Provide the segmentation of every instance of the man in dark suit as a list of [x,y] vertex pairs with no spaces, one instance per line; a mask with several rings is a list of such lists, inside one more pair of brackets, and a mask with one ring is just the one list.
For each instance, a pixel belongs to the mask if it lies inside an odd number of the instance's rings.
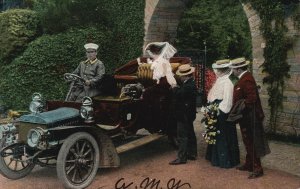
[[231,61],[231,67],[234,75],[240,79],[237,82],[234,87],[233,98],[233,107],[234,105],[243,101],[245,108],[241,110],[242,118],[237,121],[239,123],[244,145],[246,149],[246,162],[241,166],[237,167],[238,170],[251,172],[248,178],[251,179],[259,177],[263,175],[263,169],[261,165],[260,157],[261,157],[271,152],[265,137],[263,125],[264,113],[262,108],[257,85],[252,75],[248,70],[248,65],[250,62],[245,60],[245,58],[238,58]]
[[177,130],[178,144],[179,146],[177,158],[169,163],[171,165],[185,164],[189,160],[195,160],[197,156],[197,145],[196,138],[194,130],[193,122],[196,117],[196,92],[197,94],[195,82],[192,75],[195,69],[188,64],[184,64],[179,67],[176,73],[180,78],[181,82],[181,86],[172,86],[175,103],[175,118],[177,122]]

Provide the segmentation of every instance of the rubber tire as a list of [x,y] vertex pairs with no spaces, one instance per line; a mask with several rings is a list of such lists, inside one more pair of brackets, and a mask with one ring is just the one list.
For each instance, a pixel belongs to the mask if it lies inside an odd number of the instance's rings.
[[[1,155],[0,157],[0,173],[5,177],[9,179],[15,180],[20,179],[26,176],[31,172],[35,165],[34,163],[30,164],[25,168],[19,171],[14,171],[8,168],[6,165],[4,158]],[[0,141],[0,150],[4,146],[5,138],[2,138]]]
[[[60,149],[57,159],[57,166],[56,164],[57,175],[63,184],[65,188],[69,188],[76,189],[85,188],[90,185],[96,175],[99,165],[99,156],[100,158],[98,144],[94,138],[94,137],[89,134],[85,132],[79,132],[71,135],[67,138]],[[95,151],[95,155],[94,167],[89,177],[82,184],[78,185],[76,185],[69,181],[66,174],[64,173],[66,172],[65,167],[65,161],[70,149],[76,142],[77,141],[82,139],[84,139],[89,141],[92,145]]]

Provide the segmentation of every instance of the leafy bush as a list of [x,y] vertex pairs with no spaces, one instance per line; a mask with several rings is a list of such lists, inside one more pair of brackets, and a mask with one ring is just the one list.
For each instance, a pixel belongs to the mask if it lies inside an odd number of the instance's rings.
[[145,1],[137,0],[102,0],[103,4],[102,8],[104,12],[108,13],[106,22],[108,27],[112,30],[114,35],[114,39],[112,42],[113,45],[109,56],[113,58],[114,62],[111,63],[114,64],[115,62],[115,68],[121,65],[126,63],[130,60],[135,58],[141,55],[142,51],[144,32],[144,15]]
[[113,40],[111,41],[110,50],[104,55],[110,57],[110,63],[116,68],[134,58],[141,55],[142,51],[144,31],[144,12],[145,2],[138,0],[36,0],[34,6],[34,10],[37,11],[42,21],[42,25],[45,33],[50,33],[50,34],[62,32],[71,27],[78,27],[87,26],[92,24],[96,27],[104,25],[112,31],[114,36]]
[[226,1],[220,0],[193,0],[193,4],[184,14],[179,24],[176,42],[176,46],[183,49],[187,49],[191,48],[204,50],[204,46],[203,42],[206,41],[207,47],[207,62],[211,64],[214,61],[218,59],[229,58],[233,58],[241,56],[250,57],[251,55],[251,38],[248,21],[239,1],[231,0]]
[[[14,60],[10,65],[4,66],[0,73],[1,75],[0,85],[1,91],[0,95],[4,101],[6,106],[16,108],[26,108],[31,99],[32,92],[39,92],[43,94],[46,99],[64,99],[68,90],[68,86],[63,79],[63,74],[67,72],[72,72],[78,65],[80,61],[85,60],[85,51],[83,45],[89,40],[91,40],[99,45],[99,55],[103,54],[108,50],[106,45],[110,43],[112,36],[111,32],[92,27],[88,27],[87,29],[73,29],[69,30],[65,33],[54,35],[45,35],[30,43],[23,55]],[[108,69],[110,65],[100,57],[100,58]]]
[[71,27],[79,27],[88,25],[93,24],[98,24],[102,25],[105,21],[106,15],[102,8],[101,8],[103,4],[101,0],[36,0],[33,8],[38,14],[42,22],[42,25],[45,33],[52,34],[63,32]]
[[[47,99],[63,99],[67,92],[68,87],[65,83],[62,78],[63,73],[72,71],[84,57],[84,53],[82,45],[87,42],[92,41],[100,45],[98,54],[98,58],[104,62],[108,73],[112,73],[116,68],[141,55],[143,42],[144,30],[144,1],[136,0],[71,0],[35,0],[34,9],[40,17],[44,31],[53,35],[45,35],[37,39],[31,43],[22,56],[18,57],[9,65],[4,66],[0,70],[0,96],[6,106],[13,108],[26,108],[33,92],[42,92]],[[57,9],[54,7],[61,7]],[[69,30],[66,29],[73,28]]]
[[39,21],[36,13],[33,11],[25,9],[12,9],[7,11],[0,13],[0,58],[5,62],[9,62],[15,57],[19,55],[26,47],[28,43],[36,37],[39,33]]

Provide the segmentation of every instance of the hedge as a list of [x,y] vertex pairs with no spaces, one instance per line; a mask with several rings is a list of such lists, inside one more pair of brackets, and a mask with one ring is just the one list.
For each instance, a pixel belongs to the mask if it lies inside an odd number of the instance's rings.
[[[73,1],[67,0],[51,0],[47,1],[43,0],[36,0],[40,2],[39,6],[35,5],[35,10],[42,20],[43,32],[52,31],[39,38],[38,38],[29,45],[24,54],[15,59],[10,65],[3,66],[0,71],[0,98],[5,105],[15,109],[18,108],[27,108],[28,103],[33,92],[42,92],[47,99],[63,99],[67,92],[68,87],[64,82],[62,78],[62,74],[73,70],[84,57],[83,44],[89,41],[88,38],[94,37],[93,42],[98,43],[100,47],[98,55],[99,59],[103,61],[106,67],[107,73],[112,73],[116,68],[141,55],[142,51],[144,31],[144,10],[145,2],[138,0],[95,0],[92,5],[94,9],[88,9],[90,0],[86,2],[82,0],[77,0]],[[72,15],[76,22],[71,21],[61,29],[56,30],[50,26],[59,25],[60,22],[53,18],[60,18],[50,14],[51,10],[47,11],[48,7],[63,6],[55,12],[59,14],[64,14],[64,10],[67,10],[66,15]],[[68,7],[70,2],[76,2],[76,6]],[[49,3],[48,6],[43,6],[43,2]],[[82,7],[79,14],[76,8]],[[102,12],[101,17],[95,13]],[[64,30],[68,28],[74,28],[70,30]],[[78,29],[78,27],[83,28],[87,29]],[[56,5],[50,4],[57,3]],[[81,7],[80,3],[83,3]]]
[[33,11],[25,9],[13,9],[0,13],[0,58],[4,62],[9,63],[12,59],[20,54],[26,47],[29,42],[39,35],[39,21],[36,13]]
[[[63,34],[51,35],[45,35],[32,42],[21,56],[14,60],[10,65],[4,66],[0,73],[1,75],[0,85],[1,91],[0,96],[4,101],[6,106],[19,109],[26,109],[31,99],[31,95],[35,92],[41,92],[46,99],[64,99],[68,90],[68,86],[63,79],[63,74],[67,72],[71,72],[78,66],[79,62],[86,59],[85,54],[85,50],[83,46],[87,41],[87,39],[91,40],[99,45],[99,56],[103,55],[108,49],[106,49],[112,38],[111,32],[92,27],[89,27],[85,29],[72,29]],[[99,58],[103,61],[109,71],[109,64],[106,64],[106,59]]]
[[145,12],[144,14],[145,5],[145,1],[137,0],[102,0],[103,4],[102,7],[103,11],[109,15],[106,21],[108,25],[114,33],[113,47],[111,52],[113,53],[112,56],[115,62],[110,62],[117,67],[128,62],[128,61],[137,57],[142,54],[143,41],[144,33],[144,20]]
[[145,2],[140,0],[36,0],[34,7],[41,19],[44,32],[50,34],[60,33],[71,27],[80,27],[89,25],[100,26],[104,25],[113,32],[114,37],[110,44],[110,51],[106,52],[106,56],[110,57],[110,62],[115,68],[142,54],[142,50],[144,33],[144,14]]

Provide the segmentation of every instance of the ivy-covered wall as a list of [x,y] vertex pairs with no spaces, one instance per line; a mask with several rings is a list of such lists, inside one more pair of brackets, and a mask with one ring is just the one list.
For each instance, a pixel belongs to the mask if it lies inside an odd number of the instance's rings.
[[[288,30],[286,36],[291,39],[292,43],[291,42],[291,47],[287,52],[287,60],[286,58],[287,63],[290,67],[289,73],[290,77],[285,80],[285,85],[283,93],[283,100],[282,109],[279,109],[276,119],[276,132],[285,135],[292,135],[300,137],[300,30],[295,23],[293,19],[290,17],[284,20]],[[264,108],[268,109],[267,107]]]
[[[260,95],[266,117],[265,122],[266,130],[270,133],[275,133],[283,136],[288,135],[292,135],[296,137],[300,135],[300,89],[299,85],[300,79],[299,58],[300,52],[299,48],[300,38],[299,21],[296,19],[300,12],[299,9],[299,4],[286,1],[285,4],[277,4],[275,12],[276,16],[268,15],[272,13],[266,8],[258,11],[260,9],[249,3],[242,4],[247,15],[251,30],[253,47],[252,51],[253,57],[253,73],[257,82],[262,88]],[[266,3],[267,0],[255,2],[257,7],[258,3]],[[277,19],[277,27],[274,26],[276,22],[272,19]]]

